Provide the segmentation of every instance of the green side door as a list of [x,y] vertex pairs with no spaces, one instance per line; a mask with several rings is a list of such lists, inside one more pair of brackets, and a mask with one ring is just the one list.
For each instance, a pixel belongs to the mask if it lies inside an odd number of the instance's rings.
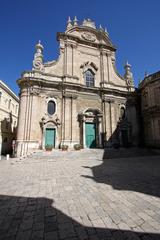
[[85,123],[85,132],[86,142],[86,146],[89,148],[95,148],[96,146],[96,125],[93,123]]
[[55,129],[48,129],[50,128],[46,129],[45,140],[45,146],[49,145],[50,146],[55,147]]

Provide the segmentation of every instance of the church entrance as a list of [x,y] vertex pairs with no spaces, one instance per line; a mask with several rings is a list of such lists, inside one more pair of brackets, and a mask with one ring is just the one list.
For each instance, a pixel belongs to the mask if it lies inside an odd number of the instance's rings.
[[46,128],[45,139],[45,147],[48,146],[55,147],[55,129],[53,128]]
[[85,123],[85,133],[86,137],[85,135],[86,143],[86,147],[91,148],[95,148],[96,146],[96,124],[94,123]]
[[84,148],[91,148],[102,147],[102,116],[103,116],[100,110],[98,109],[88,108],[88,109],[78,115],[79,124],[80,128],[80,143],[83,147]]

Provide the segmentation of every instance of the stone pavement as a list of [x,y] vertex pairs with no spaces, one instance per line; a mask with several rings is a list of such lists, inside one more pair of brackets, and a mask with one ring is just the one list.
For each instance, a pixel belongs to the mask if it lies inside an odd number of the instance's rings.
[[31,239],[44,240],[76,240],[81,239],[100,240],[104,239],[111,240],[143,240],[160,239],[160,156],[145,151],[123,149],[125,150],[114,150],[116,154],[110,150],[87,150],[64,152],[59,151],[47,152],[40,152],[24,159],[14,159],[0,161],[0,240],[33,240]]

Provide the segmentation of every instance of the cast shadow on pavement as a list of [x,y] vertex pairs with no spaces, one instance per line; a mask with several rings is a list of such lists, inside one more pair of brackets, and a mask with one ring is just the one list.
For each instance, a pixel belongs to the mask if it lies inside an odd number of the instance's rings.
[[[147,156],[147,158],[145,154],[138,154],[138,152],[134,154],[130,154],[130,158],[127,154],[118,157],[118,149],[116,154],[116,158],[109,157],[111,152],[106,149],[103,155],[102,162],[100,165],[96,165],[92,167],[86,166],[82,166],[85,168],[89,168],[92,172],[92,176],[82,175],[83,177],[93,179],[95,182],[100,183],[111,185],[114,189],[121,190],[133,191],[142,193],[157,197],[160,197],[160,156],[154,154],[153,157],[151,151]],[[132,151],[125,151],[132,153]]]
[[160,234],[152,233],[146,233],[122,230],[112,229],[108,228],[88,227],[81,224],[54,207],[54,201],[50,199],[46,198],[39,198],[8,196],[0,195],[0,240],[14,239],[19,240],[31,240],[35,239],[39,240],[43,239],[46,240],[54,240],[59,239],[74,240],[79,239],[83,240],[88,239],[95,240],[99,239],[116,240],[130,240],[149,240],[153,239],[160,240]]

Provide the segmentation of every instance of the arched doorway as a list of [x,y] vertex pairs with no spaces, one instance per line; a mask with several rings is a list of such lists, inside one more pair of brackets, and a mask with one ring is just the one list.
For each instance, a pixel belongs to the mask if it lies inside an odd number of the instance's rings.
[[86,110],[83,113],[79,114],[80,130],[80,141],[81,145],[85,148],[93,148],[102,147],[102,133],[101,126],[102,114],[100,110],[98,109],[94,109],[90,108]]
[[59,141],[57,127],[58,125],[56,121],[50,120],[48,120],[48,121],[43,118],[42,117],[42,122],[41,120],[40,124],[42,131],[42,145],[41,143],[42,149],[45,149],[46,147],[57,148],[59,144]]

